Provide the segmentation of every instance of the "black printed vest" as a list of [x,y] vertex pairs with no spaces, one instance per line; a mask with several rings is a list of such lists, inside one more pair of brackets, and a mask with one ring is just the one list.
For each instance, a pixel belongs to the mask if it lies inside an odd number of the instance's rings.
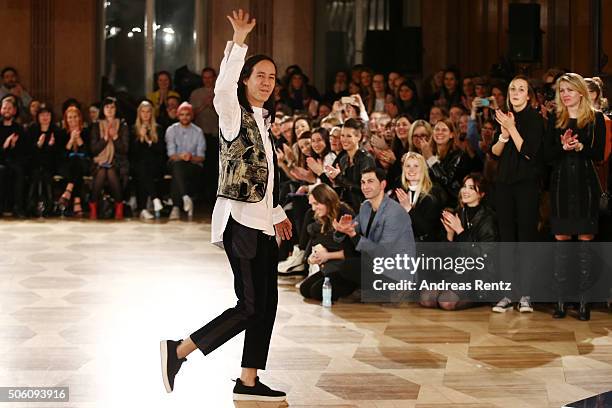
[[[220,157],[220,169],[217,196],[239,201],[253,203],[263,200],[265,195],[268,179],[268,168],[262,136],[259,131],[257,123],[252,113],[248,112],[241,105],[241,125],[237,138],[230,142],[224,139],[221,130],[219,139]],[[274,155],[274,205],[278,204],[278,196],[276,155]]]

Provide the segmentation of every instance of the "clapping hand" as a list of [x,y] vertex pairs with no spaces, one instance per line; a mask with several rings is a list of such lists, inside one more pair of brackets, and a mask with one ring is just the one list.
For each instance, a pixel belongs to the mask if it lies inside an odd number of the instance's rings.
[[343,233],[350,237],[354,237],[356,234],[356,229],[357,222],[353,221],[353,217],[349,214],[346,214],[341,217],[339,221],[334,220],[332,224],[333,228],[338,232]]
[[320,176],[324,171],[323,164],[319,161],[311,157],[306,158],[306,163],[308,167],[312,172],[318,176]]
[[443,211],[442,214],[441,221],[443,225],[447,232],[447,233],[452,232],[458,234],[463,233],[464,229],[461,223],[459,216],[448,211]]
[[330,179],[334,180],[341,172],[341,171],[337,164],[336,167],[333,167],[329,165],[327,165],[323,168],[325,168],[325,172]]
[[496,120],[502,127],[507,129],[508,130],[514,127],[515,127],[515,121],[514,116],[512,112],[508,112],[507,114],[504,113],[499,109],[495,111],[495,116]]
[[396,188],[395,192],[397,197],[400,204],[406,211],[410,211],[412,207],[411,196],[411,195],[406,193],[403,189],[399,188]]

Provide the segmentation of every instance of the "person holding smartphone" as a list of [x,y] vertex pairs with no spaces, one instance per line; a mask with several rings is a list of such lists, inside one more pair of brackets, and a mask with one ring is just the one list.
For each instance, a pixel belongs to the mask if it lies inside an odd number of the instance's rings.
[[[526,77],[518,75],[510,83],[508,89],[508,106],[509,112],[505,113],[498,109],[495,113],[496,119],[502,130],[494,139],[491,151],[498,159],[498,167],[495,197],[495,207],[497,211],[501,242],[532,242],[537,240],[537,234],[540,186],[540,173],[539,158],[544,132],[544,123],[537,111],[532,108],[530,102],[535,99],[535,94]],[[521,295],[518,307],[519,312],[533,312],[529,294],[529,281],[534,278],[524,274],[521,284]],[[504,312],[510,309],[513,304],[509,297],[505,296],[493,307],[493,312]],[[509,256],[508,262],[502,263],[508,270],[529,271],[528,261],[516,268],[512,267],[514,256]]]

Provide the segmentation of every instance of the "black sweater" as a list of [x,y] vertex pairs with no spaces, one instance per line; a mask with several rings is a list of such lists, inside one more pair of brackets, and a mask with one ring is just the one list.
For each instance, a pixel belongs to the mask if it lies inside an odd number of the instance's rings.
[[[511,137],[505,146],[499,158],[497,181],[503,183],[509,184],[528,179],[534,179],[538,177],[540,173],[540,155],[544,137],[544,119],[532,108],[528,106],[520,112],[514,112],[515,121],[517,130],[524,141],[519,152]],[[494,138],[494,145],[499,140],[499,134]]]

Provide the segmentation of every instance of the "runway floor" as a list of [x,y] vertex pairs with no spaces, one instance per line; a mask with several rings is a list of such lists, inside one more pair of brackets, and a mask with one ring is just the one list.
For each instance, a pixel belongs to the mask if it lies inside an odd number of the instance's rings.
[[[279,404],[232,403],[232,378],[238,377],[243,336],[234,339],[206,358],[198,351],[192,354],[177,377],[175,392],[166,395],[160,375],[159,340],[183,338],[234,303],[232,276],[223,251],[209,244],[210,226],[207,222],[142,223],[138,221],[100,222],[65,220],[24,221],[0,220],[0,386],[69,386],[70,403],[0,403],[0,407],[148,407],[275,407]],[[327,310],[317,304],[305,302],[294,287],[293,279],[280,282],[278,314],[267,371],[260,374],[264,382],[287,391],[289,407],[380,408],[408,408],[555,407],[612,389],[612,315],[602,309],[593,312],[591,322],[580,322],[571,317],[554,321],[545,306],[530,314],[491,314],[488,306],[454,312],[424,309],[409,303],[397,307],[340,303]]]

